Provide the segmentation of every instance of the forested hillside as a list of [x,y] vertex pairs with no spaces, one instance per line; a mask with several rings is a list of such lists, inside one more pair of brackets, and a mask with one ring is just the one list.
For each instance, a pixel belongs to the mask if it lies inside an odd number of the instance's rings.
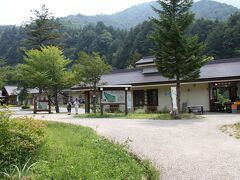
[[[64,50],[66,57],[70,58],[74,62],[79,51],[85,51],[89,53],[95,51],[100,53],[106,60],[109,63],[116,68],[125,68],[130,65],[134,65],[134,62],[143,56],[151,55],[150,49],[154,49],[154,45],[149,37],[151,34],[152,28],[152,24],[150,21],[146,21],[129,30],[120,30],[105,25],[101,22],[97,23],[97,25],[89,25],[82,28],[70,28],[64,27],[60,30],[63,36],[62,40],[58,43]],[[189,34],[199,34],[199,41],[206,42],[207,45],[204,53],[215,57],[216,58],[223,58],[240,57],[240,14],[235,14],[226,21],[223,22],[200,19],[195,21],[195,23],[189,28]],[[6,59],[7,63],[11,65],[14,65],[22,62],[24,45],[25,34],[23,28],[15,27],[9,27],[4,30],[0,39],[0,57]]]
[[[66,17],[60,18],[60,21],[67,26],[78,27],[83,27],[89,24],[96,24],[100,21],[104,23],[104,24],[108,26],[112,26],[115,28],[128,29],[135,26],[144,21],[150,19],[148,18],[153,17],[157,14],[152,10],[151,6],[159,6],[154,0],[153,2],[145,3],[138,5],[134,6],[123,11],[112,15],[105,15],[87,16],[79,14],[77,15],[71,15]],[[191,9],[196,15],[197,19],[203,18],[213,20],[217,19],[220,20],[225,20],[230,17],[230,15],[240,10],[239,9],[230,5],[225,4],[210,0],[202,0],[194,3]]]

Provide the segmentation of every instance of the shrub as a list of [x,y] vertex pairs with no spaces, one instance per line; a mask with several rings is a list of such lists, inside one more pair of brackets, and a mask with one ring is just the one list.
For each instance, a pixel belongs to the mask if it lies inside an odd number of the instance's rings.
[[140,108],[138,109],[137,109],[133,112],[137,114],[141,114],[145,113],[145,110]]
[[6,171],[8,167],[14,164],[17,165],[21,165],[25,163],[36,151],[42,142],[44,137],[45,131],[45,125],[43,122],[34,120],[30,118],[24,117],[26,118],[17,118],[11,119],[9,111],[0,112],[0,171]]
[[20,108],[25,109],[30,109],[30,105],[24,105]]

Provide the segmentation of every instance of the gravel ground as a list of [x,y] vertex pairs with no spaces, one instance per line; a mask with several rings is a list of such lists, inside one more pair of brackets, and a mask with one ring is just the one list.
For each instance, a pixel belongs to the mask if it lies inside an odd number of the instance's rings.
[[[240,120],[240,115],[224,114],[210,115],[205,115],[205,119],[193,120],[175,120],[171,121],[157,120],[135,120],[113,119],[75,119],[72,115],[60,114],[39,114],[34,116],[36,119],[49,120],[63,122],[91,127],[96,130],[99,134],[115,140],[122,143],[129,139],[130,149],[141,157],[151,160],[161,172],[161,179],[164,180],[204,180],[208,179],[215,180],[240,180],[240,141],[221,132],[219,129],[222,125],[231,124]],[[21,115],[19,112],[17,116]]]

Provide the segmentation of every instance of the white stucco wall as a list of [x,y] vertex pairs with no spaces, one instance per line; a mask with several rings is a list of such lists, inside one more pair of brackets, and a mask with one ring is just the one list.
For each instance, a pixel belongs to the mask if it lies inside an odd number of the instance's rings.
[[[203,105],[205,111],[209,111],[209,96],[208,83],[203,83],[205,84],[191,84],[181,85],[181,107],[183,103],[187,103],[188,106],[195,105]],[[162,110],[167,107],[169,110],[171,107],[171,99],[169,95],[170,89],[171,86],[162,86],[158,88],[159,90],[159,105],[158,109],[161,110]]]
[[[182,107],[182,103],[186,102],[188,106],[193,105],[203,105],[204,107],[204,111],[209,111],[209,96],[208,83],[197,83],[195,84],[185,84],[181,85],[181,105]],[[133,110],[133,91],[136,90],[141,90],[154,89],[158,89],[158,111],[162,111],[167,109],[169,110],[171,109],[171,105],[170,90],[171,85],[162,85],[164,86],[159,86],[143,87],[145,86],[139,87],[133,87],[129,93],[128,94],[128,98],[131,102],[128,103],[128,106],[129,110]],[[81,92],[71,92],[69,96],[73,96],[73,101],[75,98],[79,98],[79,96],[85,97],[84,96]],[[145,99],[146,101],[146,96]]]
[[158,87],[158,100],[159,104],[158,109],[160,111],[162,111],[167,108],[169,111],[171,108],[171,104],[170,89],[171,86],[160,86],[162,87]]
[[[197,84],[187,84],[181,85],[181,105],[182,107],[182,103],[186,102],[188,106],[193,105],[203,105],[204,107],[204,111],[209,111],[209,96],[208,83],[199,83]],[[169,85],[164,85],[166,86],[145,87],[134,88],[133,90],[141,90],[154,89],[158,89],[158,101],[159,103],[158,110],[161,111],[165,110],[167,108],[169,111],[171,108],[170,87],[172,87]]]
[[69,94],[70,98],[72,95],[72,100],[75,100],[77,97],[77,99],[81,98],[79,97],[84,98],[84,96],[83,92],[70,92]]
[[183,85],[181,89],[181,105],[183,102],[187,102],[187,105],[203,105],[205,111],[209,111],[209,96],[208,83],[204,83],[206,84],[197,84]]

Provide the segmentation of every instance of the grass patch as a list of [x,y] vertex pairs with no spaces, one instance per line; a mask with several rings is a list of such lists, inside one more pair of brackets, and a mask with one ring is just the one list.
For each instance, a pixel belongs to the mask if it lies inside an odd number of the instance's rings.
[[[126,115],[123,113],[105,113],[102,115],[99,113],[93,114],[95,113],[90,113],[88,114],[81,114],[76,116],[76,117],[83,118],[115,118],[132,119],[145,119],[162,120],[170,120],[175,119],[168,113],[128,113],[128,115]],[[193,114],[187,113],[183,113],[179,115],[180,117],[180,119],[197,119],[200,117]]]
[[229,125],[225,125],[221,127],[221,131],[229,135],[229,136],[233,136],[237,138],[238,139],[240,139],[240,123],[236,123],[236,124]]
[[33,167],[31,176],[35,179],[159,179],[159,172],[147,161],[142,162],[126,151],[122,145],[110,143],[109,141],[104,138],[97,135],[92,129],[84,127],[58,123],[49,122],[47,130],[48,135],[45,143],[39,151],[38,155],[33,161],[38,163]]

